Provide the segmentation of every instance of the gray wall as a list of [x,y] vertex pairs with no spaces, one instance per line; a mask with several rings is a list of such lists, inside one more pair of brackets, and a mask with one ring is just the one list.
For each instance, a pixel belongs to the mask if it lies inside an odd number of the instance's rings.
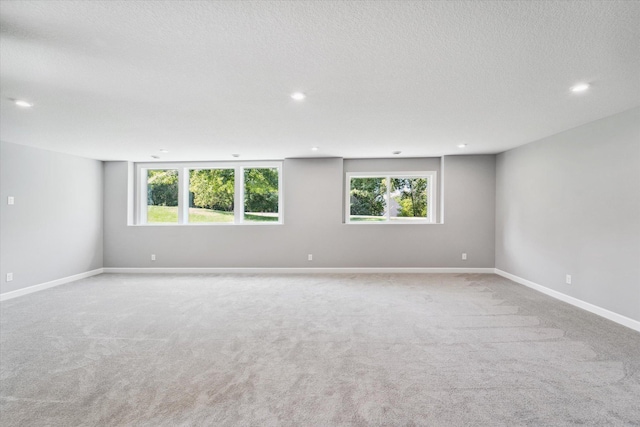
[[[444,197],[446,205],[445,224],[419,225],[343,224],[343,201],[344,163],[342,159],[287,159],[284,163],[284,225],[152,226],[127,226],[127,184],[128,164],[124,162],[105,162],[105,267],[390,267],[494,267],[495,211],[495,156],[483,156],[452,156],[444,158]],[[389,159],[385,161],[389,170],[412,170],[417,160]],[[349,168],[379,169],[379,160],[349,161]],[[460,260],[462,251],[468,252],[468,261]],[[149,261],[152,253],[156,254],[157,262]],[[309,253],[313,253],[314,261],[306,261]],[[432,159],[425,159],[426,164],[438,164]]]
[[[547,138],[500,154],[497,159],[496,268],[633,319],[640,320],[640,107]],[[565,284],[565,274],[572,274],[572,285]]]
[[[103,170],[102,162],[9,143],[0,142],[0,292],[7,292],[89,271],[103,267],[103,234],[102,223],[103,201]],[[7,196],[15,196],[15,205],[8,206]],[[13,282],[6,282],[6,275],[9,271],[14,274]]]

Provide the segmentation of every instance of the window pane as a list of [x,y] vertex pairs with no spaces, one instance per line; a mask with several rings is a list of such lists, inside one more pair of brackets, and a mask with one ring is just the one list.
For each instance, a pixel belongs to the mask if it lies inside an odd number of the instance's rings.
[[147,223],[178,223],[178,171],[173,169],[164,169],[162,170],[147,170]]
[[279,201],[279,192],[278,185],[279,177],[277,168],[247,168],[244,172],[244,222],[275,222],[279,221],[279,215],[278,211]]
[[382,177],[376,177],[374,178],[351,178],[350,187],[350,221],[385,221],[387,205],[386,198],[386,179]]
[[235,171],[232,169],[203,169],[201,170],[190,170],[189,175],[189,223],[217,223],[234,222],[234,195]]
[[399,178],[391,177],[391,183],[390,220],[414,220],[412,219],[424,220],[427,216],[427,178],[405,177]]

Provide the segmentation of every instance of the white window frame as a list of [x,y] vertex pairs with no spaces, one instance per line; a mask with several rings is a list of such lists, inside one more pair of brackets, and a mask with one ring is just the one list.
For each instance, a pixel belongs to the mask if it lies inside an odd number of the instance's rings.
[[[391,172],[347,172],[345,180],[345,224],[362,225],[413,224],[433,224],[437,223],[436,215],[437,211],[437,171],[393,171]],[[427,178],[427,186],[426,190],[427,196],[427,217],[424,219],[399,219],[396,217],[391,221],[389,205],[387,206],[386,213],[386,219],[383,221],[351,221],[350,206],[351,202],[350,197],[350,184],[352,178],[385,178],[389,184],[393,178]],[[389,203],[391,190],[391,185],[387,184],[386,198],[388,204]]]
[[[136,217],[136,225],[153,226],[183,226],[187,225],[196,226],[255,225],[282,225],[284,216],[283,179],[283,161],[257,162],[224,162],[172,163],[168,162],[146,163],[136,163],[136,172],[135,176],[137,181],[135,199]],[[201,170],[204,169],[235,169],[234,194],[234,222],[206,223],[189,223],[189,170]],[[262,222],[244,221],[244,179],[245,169],[253,169],[255,168],[278,169],[278,221]],[[165,170],[167,169],[178,170],[178,221],[174,223],[147,223],[147,170]]]

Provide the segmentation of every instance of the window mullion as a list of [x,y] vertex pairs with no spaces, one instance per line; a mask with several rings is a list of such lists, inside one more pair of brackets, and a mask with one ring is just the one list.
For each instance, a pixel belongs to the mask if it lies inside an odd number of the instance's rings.
[[391,199],[390,194],[392,193],[390,192],[391,186],[391,180],[390,176],[385,177],[387,181],[386,190],[387,201],[386,212],[386,220],[390,222],[390,217]]
[[188,211],[189,207],[188,198],[189,193],[188,188],[189,184],[188,173],[188,168],[180,168],[178,171],[179,175],[178,180],[178,224],[184,224],[188,223]]
[[139,220],[141,224],[147,224],[147,209],[148,211],[147,203],[148,197],[147,174],[147,169],[141,168],[138,171],[138,177],[140,184],[139,189],[140,193],[140,197],[138,197],[138,210]]
[[234,224],[240,224],[243,222],[244,212],[244,168],[239,166],[235,168],[234,197]]
[[284,192],[282,180],[283,171],[281,166],[277,167],[278,173],[278,222],[282,224],[284,222],[283,211],[284,202],[283,200],[284,196]]

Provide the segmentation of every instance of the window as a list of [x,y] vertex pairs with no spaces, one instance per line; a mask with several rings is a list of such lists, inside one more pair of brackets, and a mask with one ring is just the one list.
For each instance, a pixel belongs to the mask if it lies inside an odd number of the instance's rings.
[[137,164],[138,189],[137,208],[139,224],[257,224],[282,223],[281,163],[265,163],[258,162],[242,164]]
[[346,173],[346,210],[345,217],[347,223],[436,223],[436,171],[423,172]]
[[244,168],[244,207],[243,220],[246,222],[278,222],[279,218],[279,185],[278,187],[279,174],[277,168]]
[[235,169],[191,169],[189,172],[189,198],[188,223],[233,223],[235,216],[234,210],[235,192]]
[[148,169],[146,173],[147,192],[146,190],[147,202],[146,216],[148,223],[178,223],[178,171],[175,169]]

